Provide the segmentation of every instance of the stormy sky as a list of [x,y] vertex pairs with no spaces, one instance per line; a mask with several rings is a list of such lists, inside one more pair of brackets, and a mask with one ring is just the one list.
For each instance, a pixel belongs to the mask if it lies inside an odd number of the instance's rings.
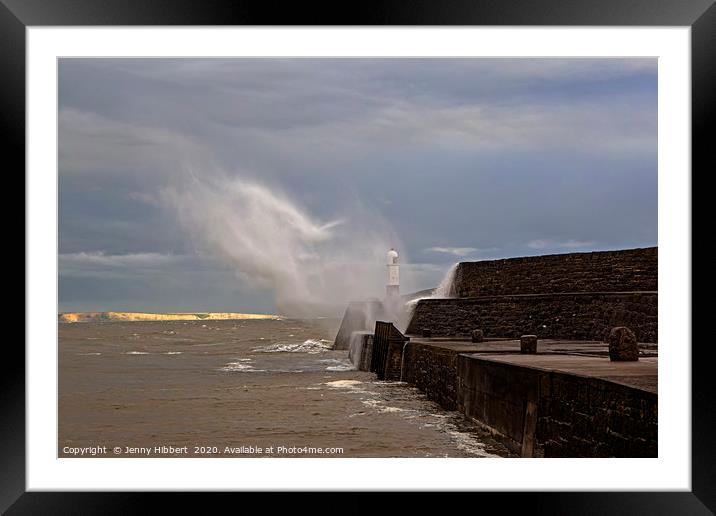
[[566,252],[630,248],[657,245],[657,59],[261,59],[60,59],[59,65],[59,311],[115,310],[284,312],[291,303],[324,299],[339,305],[352,296],[380,295],[385,273],[384,248],[391,245],[401,251],[401,291],[435,287],[451,264],[459,261]]

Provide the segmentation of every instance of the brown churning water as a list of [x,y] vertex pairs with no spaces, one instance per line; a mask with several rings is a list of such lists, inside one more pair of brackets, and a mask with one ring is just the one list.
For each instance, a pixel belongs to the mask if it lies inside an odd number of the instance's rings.
[[[509,455],[505,449],[456,412],[445,412],[415,389],[399,382],[378,382],[372,373],[356,371],[348,358],[348,352],[330,350],[338,320],[266,320],[78,323],[59,325],[59,432],[58,457],[72,457],[78,448],[106,446],[108,453],[94,456],[270,457],[483,457]],[[173,450],[185,447],[186,451],[177,455]]]

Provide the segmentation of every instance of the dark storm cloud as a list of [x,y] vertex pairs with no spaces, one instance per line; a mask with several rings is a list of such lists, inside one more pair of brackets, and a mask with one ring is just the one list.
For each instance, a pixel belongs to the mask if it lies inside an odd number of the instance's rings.
[[[237,276],[211,260],[199,260],[189,272],[186,266],[199,252],[160,203],[160,192],[188,177],[239,176],[281,189],[321,221],[340,219],[346,206],[356,204],[385,218],[402,241],[404,255],[415,263],[406,275],[407,288],[426,288],[436,283],[448,264],[456,260],[654,245],[657,237],[657,83],[655,59],[142,59],[62,59],[59,66],[60,303],[63,309],[98,309],[135,303],[159,309],[175,307],[178,295],[184,308],[199,309],[221,303],[265,310],[271,294],[247,287]],[[130,257],[161,260],[167,260],[148,270]]]

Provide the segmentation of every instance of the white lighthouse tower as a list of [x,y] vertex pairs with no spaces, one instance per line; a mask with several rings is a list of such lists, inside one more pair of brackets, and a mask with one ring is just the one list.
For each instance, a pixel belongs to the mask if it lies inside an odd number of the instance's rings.
[[387,265],[388,273],[386,289],[387,297],[399,296],[399,273],[398,254],[392,247],[387,254]]

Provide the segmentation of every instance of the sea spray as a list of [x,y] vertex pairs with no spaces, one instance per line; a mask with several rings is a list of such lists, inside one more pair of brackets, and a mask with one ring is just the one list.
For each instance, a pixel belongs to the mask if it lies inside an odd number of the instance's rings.
[[372,330],[370,331],[353,331],[350,337],[348,358],[355,367],[357,369],[359,369],[366,337],[366,335],[372,335]]
[[456,297],[455,280],[459,263],[455,263],[450,267],[438,286],[432,292],[429,296],[425,296],[414,298],[405,303],[405,310],[406,327],[412,317],[418,302],[423,299],[445,298]]
[[455,263],[450,268],[438,286],[430,297],[435,298],[446,298],[455,297],[455,278],[459,263]]
[[399,241],[389,226],[375,211],[363,208],[357,204],[329,221],[322,221],[277,189],[240,178],[207,176],[204,180],[193,174],[186,184],[165,189],[161,196],[162,202],[176,212],[179,221],[198,247],[200,253],[207,253],[229,265],[246,282],[274,290],[277,308],[284,314],[295,316],[338,315],[349,301],[373,296],[384,288],[382,272],[385,250]]
[[384,312],[386,315],[385,320],[391,321],[399,331],[404,332],[407,327],[412,313],[406,308],[408,308],[403,297],[397,296],[388,296],[382,303]]

